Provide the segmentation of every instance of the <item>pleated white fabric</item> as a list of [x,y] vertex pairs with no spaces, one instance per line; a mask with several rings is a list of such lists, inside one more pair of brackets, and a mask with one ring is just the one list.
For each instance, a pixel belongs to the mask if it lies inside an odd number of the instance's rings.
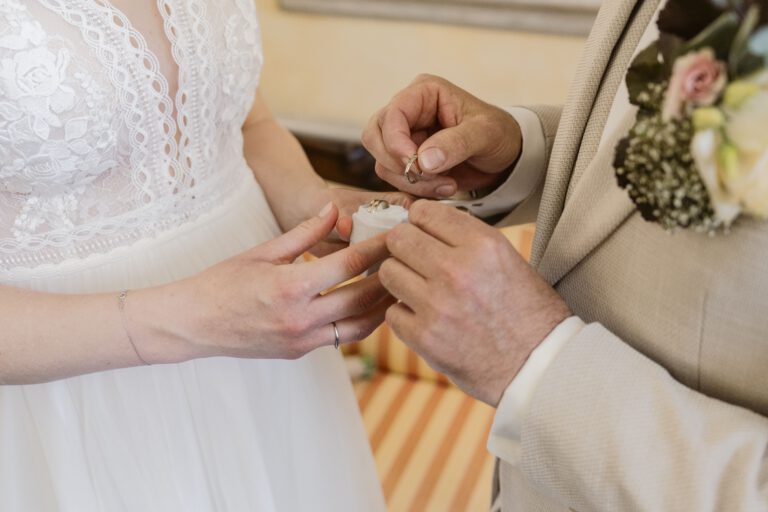
[[[0,511],[6,512],[297,511],[372,512],[384,510],[383,499],[359,413],[340,355],[331,348],[318,350],[297,361],[249,360],[218,358],[97,373],[44,384],[0,387]],[[195,221],[162,234],[101,255],[18,271],[12,285],[50,292],[85,293],[141,288],[181,279],[279,234],[279,229],[262,192],[243,162],[243,183],[232,197]]]

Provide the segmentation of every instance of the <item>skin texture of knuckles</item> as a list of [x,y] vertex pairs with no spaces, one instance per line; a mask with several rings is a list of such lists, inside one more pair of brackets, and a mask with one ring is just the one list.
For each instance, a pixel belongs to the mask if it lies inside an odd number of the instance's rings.
[[[438,260],[430,263],[430,278],[425,278],[426,290],[416,295],[428,298],[413,306],[417,309],[411,313],[399,306],[388,313],[387,318],[396,333],[418,352],[436,369],[445,373],[465,391],[493,406],[497,405],[501,395],[532,352],[554,327],[570,315],[570,310],[562,299],[517,252],[499,231],[476,220],[466,220],[468,241],[444,248]],[[427,230],[449,220],[444,217],[446,210],[425,201],[419,201],[411,209],[411,226],[400,226],[387,236],[388,246],[393,254],[419,254],[420,248],[407,240],[420,226]],[[380,272],[381,283],[388,289],[393,287],[398,264],[392,261],[384,263]],[[415,318],[406,322],[402,315],[406,313]]]

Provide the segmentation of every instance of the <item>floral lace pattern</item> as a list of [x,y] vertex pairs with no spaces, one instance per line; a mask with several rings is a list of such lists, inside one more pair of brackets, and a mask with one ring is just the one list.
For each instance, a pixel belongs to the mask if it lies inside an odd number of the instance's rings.
[[129,19],[105,0],[4,0],[0,5],[0,277],[16,267],[31,267],[99,253],[152,236],[198,217],[235,188],[244,174],[241,126],[253,100],[261,66],[260,38],[253,5],[248,0],[157,0],[157,8],[163,16],[166,36],[179,71],[179,88],[173,100],[169,95],[168,85],[141,34],[132,28]]

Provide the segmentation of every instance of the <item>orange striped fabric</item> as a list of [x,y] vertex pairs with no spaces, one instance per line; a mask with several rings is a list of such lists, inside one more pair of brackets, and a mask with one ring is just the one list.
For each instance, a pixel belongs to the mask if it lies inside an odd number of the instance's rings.
[[357,382],[355,388],[366,429],[369,435],[389,512],[457,512],[487,510],[490,505],[490,488],[494,461],[484,446],[493,416],[493,409],[467,396],[457,389],[426,380],[417,380],[394,374],[379,373],[372,380]]

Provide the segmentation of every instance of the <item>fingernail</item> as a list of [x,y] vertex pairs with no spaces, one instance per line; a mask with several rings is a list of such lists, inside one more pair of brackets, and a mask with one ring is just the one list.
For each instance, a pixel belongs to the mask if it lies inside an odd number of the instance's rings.
[[453,185],[443,185],[438,187],[435,192],[437,196],[444,197],[449,197],[455,194],[456,190]]
[[438,148],[430,148],[419,154],[419,160],[418,158],[419,167],[423,170],[429,171],[437,169],[445,163],[446,158],[443,152]]
[[324,217],[331,211],[333,204],[332,202],[328,202],[322,209],[317,216],[322,218]]

